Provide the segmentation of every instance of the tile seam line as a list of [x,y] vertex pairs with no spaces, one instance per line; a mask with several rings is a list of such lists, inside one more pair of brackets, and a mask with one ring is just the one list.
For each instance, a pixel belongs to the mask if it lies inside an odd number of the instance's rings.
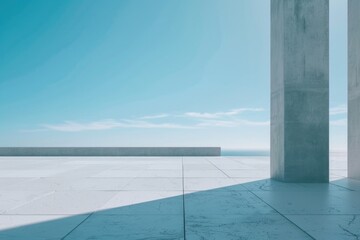
[[329,182],[329,184],[342,188],[353,192],[356,192],[356,190],[351,189],[337,184],[332,182]]
[[[71,217],[84,215],[90,215],[91,213],[87,214],[85,213],[82,213],[78,214],[0,214],[0,216],[66,216]],[[332,214],[334,213],[328,214],[296,214],[290,213],[292,214],[287,214],[284,216],[360,216],[360,213],[356,213]],[[94,215],[98,215],[105,216],[103,215],[110,216],[134,216],[134,214],[109,214],[94,213]],[[173,213],[171,214],[135,214],[137,216],[146,215],[150,215],[162,216],[164,215],[175,216],[182,215],[180,214]],[[258,215],[265,216],[269,216],[278,215],[278,213],[262,213]],[[254,215],[250,213],[248,214],[229,214],[230,217],[232,215],[237,216],[249,216]],[[212,214],[221,216],[224,214]]]
[[301,231],[311,238],[311,239],[316,240],[316,238],[311,235],[302,228],[296,224],[287,217],[265,201],[252,191],[248,191],[251,193],[260,200],[276,212],[281,216],[287,220],[289,222],[299,229]]
[[95,213],[93,212],[90,214],[83,220],[78,224],[63,237],[60,239],[63,240],[65,239],[73,232],[88,219]]
[[210,163],[212,165],[217,169],[223,173],[226,177],[231,179],[231,177],[224,172],[224,171],[219,168],[214,164],[207,158],[206,157],[206,161]]
[[26,202],[13,207],[9,209],[5,210],[0,213],[1,215],[6,214],[10,211],[15,211],[15,210],[25,206],[40,199],[44,198],[51,195],[55,193],[57,191],[50,191],[45,193],[40,196],[33,198],[35,199],[31,199],[31,200]]
[[182,168],[182,190],[183,206],[183,230],[184,240],[186,240],[186,228],[185,211],[185,188],[184,184],[185,186],[184,174],[184,170],[183,157],[181,158]]

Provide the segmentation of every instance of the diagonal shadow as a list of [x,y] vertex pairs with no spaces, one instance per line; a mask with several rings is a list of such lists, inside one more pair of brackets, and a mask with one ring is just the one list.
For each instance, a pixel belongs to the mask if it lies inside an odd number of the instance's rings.
[[[57,239],[74,240],[91,240],[100,239],[109,240],[122,239],[126,240],[139,239],[217,239],[221,240],[234,239],[355,239],[360,236],[360,191],[359,181],[344,179],[334,181],[328,184],[297,184],[283,183],[268,179],[264,179],[225,187],[195,192],[185,192],[185,195],[164,198],[125,206],[120,206],[94,212],[70,216],[56,215],[48,215],[44,222],[39,214],[38,223],[30,223],[37,220],[35,215],[0,215],[9,221],[22,222],[26,225],[0,231],[0,239],[13,240],[53,240]],[[325,233],[328,228],[329,234]]]

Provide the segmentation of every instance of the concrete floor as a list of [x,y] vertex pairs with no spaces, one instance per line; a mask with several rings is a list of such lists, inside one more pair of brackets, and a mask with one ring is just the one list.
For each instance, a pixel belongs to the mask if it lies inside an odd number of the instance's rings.
[[111,240],[154,239],[186,239],[191,240],[204,239],[235,240],[242,239],[325,239],[360,239],[360,182],[346,179],[346,155],[341,153],[332,153],[331,158],[331,184],[287,184],[269,180],[269,157],[165,157],[159,158],[71,157],[58,158],[38,157],[14,158],[4,157],[0,159],[0,239],[13,240],[46,240],[64,239],[68,240],[97,239]]

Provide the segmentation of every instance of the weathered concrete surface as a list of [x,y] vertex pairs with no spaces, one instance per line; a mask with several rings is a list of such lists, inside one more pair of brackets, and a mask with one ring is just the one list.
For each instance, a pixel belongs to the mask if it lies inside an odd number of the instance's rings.
[[0,157],[0,240],[48,240],[52,239],[79,240],[136,240],[140,239],[235,240],[245,239],[254,240],[353,240],[360,235],[360,188],[360,181],[346,179],[346,153],[331,154],[331,183],[311,184],[290,184],[269,180],[269,157],[260,156],[232,157],[137,157],[133,158],[125,157],[78,157]]
[[0,150],[0,156],[221,156],[221,147],[2,147]]
[[271,0],[271,7],[271,176],[275,179],[288,182],[328,182],[329,178],[329,0]]
[[348,3],[348,176],[351,178],[355,178],[360,179],[360,24],[360,0],[349,0]]

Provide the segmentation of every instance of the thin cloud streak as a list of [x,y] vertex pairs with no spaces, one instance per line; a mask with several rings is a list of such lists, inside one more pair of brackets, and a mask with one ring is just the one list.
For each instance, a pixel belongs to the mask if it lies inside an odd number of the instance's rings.
[[73,121],[65,121],[64,123],[58,124],[47,124],[41,125],[45,128],[51,130],[67,132],[76,132],[80,131],[97,130],[103,130],[110,129],[123,126],[122,125],[122,124],[112,119],[105,119],[107,120],[102,120],[93,122],[85,123],[81,123]]
[[330,108],[330,115],[335,115],[346,114],[347,112],[347,106],[345,105],[338,105],[340,106]]
[[333,126],[347,126],[347,120],[345,117],[344,119],[332,120],[330,121],[330,125]]
[[[97,121],[89,122],[66,121],[58,124],[44,124],[40,126],[43,127],[32,131],[46,131],[50,130],[53,131],[70,132],[93,131],[107,130],[121,128],[139,128],[148,129],[152,128],[165,129],[197,129],[211,127],[224,127],[253,126],[270,126],[270,121],[252,121],[239,118],[239,115],[245,112],[259,112],[265,110],[261,108],[239,108],[224,112],[207,113],[205,112],[189,112],[179,115],[163,114],[143,116],[135,119],[122,119],[118,120],[112,119],[106,119]],[[172,118],[171,121],[163,122],[168,118]],[[189,119],[183,123],[184,117]],[[27,130],[30,132],[33,130]]]
[[144,116],[139,119],[156,119],[165,118],[171,116],[168,114],[157,114],[159,115],[154,115]]
[[237,108],[239,109],[235,109],[225,112],[217,112],[213,113],[201,112],[188,112],[184,114],[184,116],[192,118],[198,118],[211,119],[215,119],[228,116],[235,116],[240,114],[244,112],[255,112],[264,111],[264,109],[260,108]]
[[251,126],[270,126],[270,121],[257,121],[239,120],[206,120],[208,121],[203,121],[196,126],[205,127],[234,127],[246,125]]
[[153,123],[145,121],[141,121],[127,120],[118,121],[111,119],[104,120],[93,122],[86,123],[82,123],[71,121],[66,121],[61,124],[48,124],[42,125],[45,129],[66,132],[73,132],[88,131],[105,130],[119,128],[157,128],[178,129],[193,128],[195,127],[176,124],[168,123]]

